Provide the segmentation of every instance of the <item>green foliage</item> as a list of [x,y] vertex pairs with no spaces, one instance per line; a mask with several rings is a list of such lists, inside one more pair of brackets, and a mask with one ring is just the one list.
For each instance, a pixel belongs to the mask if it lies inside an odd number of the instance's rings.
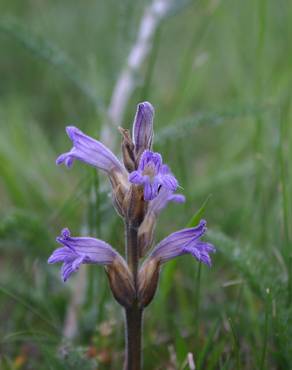
[[[212,269],[208,269],[186,255],[164,266],[155,300],[145,312],[144,349],[145,369],[189,369],[187,354],[193,353],[196,369],[212,370],[287,369],[292,368],[291,341],[292,336],[291,173],[292,144],[291,109],[291,40],[292,4],[285,0],[274,2],[263,0],[186,2],[177,0],[155,35],[151,54],[137,77],[138,85],[128,105],[124,125],[129,128],[138,100],[150,100],[156,108],[155,127],[155,145],[179,179],[187,201],[185,205],[170,205],[159,220],[157,240],[182,227],[195,225],[201,217],[208,220],[208,238],[217,248]],[[71,146],[64,132],[65,125],[72,123],[97,137],[104,120],[107,104],[115,82],[136,36],[140,18],[147,1],[99,2],[64,1],[60,2],[27,2],[2,0],[1,4],[0,33],[0,205],[0,369],[118,369],[123,360],[123,313],[112,299],[103,270],[89,265],[84,300],[80,307],[78,336],[73,343],[63,342],[62,334],[68,303],[74,295],[74,278],[67,284],[60,283],[58,267],[46,265],[47,257],[56,245],[54,239],[62,227],[69,226],[76,235],[84,231],[105,239],[123,251],[123,234],[121,221],[111,208],[107,183],[91,169],[76,163],[71,171],[54,166],[56,156]]]

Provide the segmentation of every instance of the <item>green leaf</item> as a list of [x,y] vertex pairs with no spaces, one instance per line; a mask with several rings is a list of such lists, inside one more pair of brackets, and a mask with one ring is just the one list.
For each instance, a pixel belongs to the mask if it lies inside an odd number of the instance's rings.
[[187,227],[195,227],[198,223],[204,214],[205,212],[210,199],[212,196],[212,194],[209,194],[207,198],[205,200],[202,205],[199,209],[192,217],[189,222],[188,221]]

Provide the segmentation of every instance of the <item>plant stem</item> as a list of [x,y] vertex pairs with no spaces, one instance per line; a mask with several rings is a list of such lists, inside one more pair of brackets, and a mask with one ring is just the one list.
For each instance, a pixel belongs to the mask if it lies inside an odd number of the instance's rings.
[[137,305],[129,309],[126,309],[126,353],[125,370],[141,370],[141,340],[142,318],[142,311]]
[[138,231],[138,227],[134,224],[128,223],[126,223],[126,249],[127,261],[130,271],[132,272],[135,286],[136,286],[137,282],[137,275],[139,259],[138,244],[137,235]]
[[[126,320],[125,324],[126,336],[126,351],[125,370],[141,370],[141,341],[142,319],[142,309],[138,305],[138,301],[135,301],[131,307],[126,309]],[[137,235],[138,227],[130,223],[126,223],[126,247],[127,261],[130,269],[133,275],[134,283],[137,290],[137,277],[139,261],[139,255],[138,248]]]

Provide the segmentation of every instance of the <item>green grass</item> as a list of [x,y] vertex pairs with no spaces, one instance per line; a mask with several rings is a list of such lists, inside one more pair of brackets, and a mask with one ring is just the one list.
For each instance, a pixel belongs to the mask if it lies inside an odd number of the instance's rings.
[[[218,248],[211,270],[186,256],[166,265],[162,271],[158,292],[145,314],[144,343],[144,369],[188,369],[187,354],[193,353],[197,370],[288,369],[292,367],[292,343],[291,164],[292,152],[291,69],[292,5],[288,0],[177,1],[158,29],[150,55],[137,78],[137,86],[128,105],[123,127],[130,127],[137,102],[146,99],[155,105],[155,149],[160,151],[179,179],[187,199],[186,205],[171,205],[162,214],[158,224],[156,240],[188,224],[195,224],[199,216],[207,219],[209,227],[208,238]],[[60,282],[58,266],[47,266],[46,260],[56,245],[54,239],[65,225],[77,234],[84,230],[109,242],[121,251],[123,247],[123,224],[112,209],[102,175],[77,162],[71,171],[55,166],[56,156],[71,146],[64,132],[65,125],[72,123],[98,138],[113,87],[133,42],[146,1],[97,1],[27,2],[2,0],[0,6],[0,251],[0,368],[5,370],[28,369],[118,369],[123,359],[123,313],[111,296],[102,268],[89,266],[85,298],[80,310],[78,337],[71,343],[63,342],[62,331],[67,306],[74,291],[74,278],[67,285]]]

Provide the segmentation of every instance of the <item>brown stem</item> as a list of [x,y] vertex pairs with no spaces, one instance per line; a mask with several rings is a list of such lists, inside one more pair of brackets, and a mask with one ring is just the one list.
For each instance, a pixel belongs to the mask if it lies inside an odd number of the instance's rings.
[[130,223],[126,223],[126,248],[127,260],[130,271],[132,272],[135,286],[136,286],[137,282],[137,276],[139,260],[138,241],[137,243],[138,238],[137,236],[138,230],[138,226],[134,225]]
[[[126,351],[125,370],[141,370],[141,351],[142,317],[142,309],[138,305],[138,301],[136,300],[131,307],[126,309],[126,320],[125,324],[126,328]],[[126,223],[126,238],[127,260],[130,269],[133,275],[135,287],[137,291],[137,277],[139,261],[139,255],[137,239],[137,233],[138,229],[136,225]]]
[[126,310],[126,355],[125,370],[141,370],[141,341],[142,319],[142,310],[136,306]]

